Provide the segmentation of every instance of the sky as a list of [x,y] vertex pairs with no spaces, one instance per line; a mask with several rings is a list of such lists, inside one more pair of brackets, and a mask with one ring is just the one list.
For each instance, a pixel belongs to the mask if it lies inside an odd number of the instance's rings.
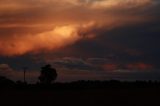
[[160,35],[160,0],[1,0],[0,3],[0,75],[15,80],[23,80],[23,67],[28,67],[27,72],[27,82],[37,82],[41,67],[46,64],[50,64],[57,69],[58,77],[56,81],[60,82],[64,82],[82,80],[108,80],[112,79],[123,80],[160,80],[160,41],[159,43]]

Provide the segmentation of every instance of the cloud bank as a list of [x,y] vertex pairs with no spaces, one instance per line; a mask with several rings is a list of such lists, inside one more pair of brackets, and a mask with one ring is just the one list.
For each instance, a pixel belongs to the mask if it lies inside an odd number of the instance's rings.
[[6,55],[10,56],[17,55],[22,55],[26,53],[33,53],[42,52],[46,50],[49,51],[57,49],[65,46],[68,45],[72,44],[78,40],[79,40],[83,38],[93,37],[95,35],[85,35],[85,33],[91,29],[89,28],[92,28],[94,24],[90,23],[89,24],[79,25],[74,25],[58,26],[53,29],[53,30],[46,32],[40,33],[36,35],[31,35],[33,34],[27,35],[21,35],[23,36],[15,35],[8,38],[7,39],[7,43],[6,40],[1,39],[0,46],[1,51],[1,55]]
[[[150,5],[152,5],[152,0],[109,0],[72,0],[74,1],[66,0],[59,1],[57,0],[34,0],[36,1],[29,0],[27,1],[21,0],[6,1],[2,0],[0,3],[0,24],[1,22],[0,29],[0,51],[1,49],[0,55],[7,56],[23,55],[27,53],[31,54],[34,53],[40,53],[46,51],[55,51],[60,48],[73,44],[77,41],[82,40],[83,37],[92,38],[98,35],[96,31],[109,30],[121,26],[148,21],[151,18],[145,18],[144,20],[145,15],[139,15],[139,11],[143,11],[142,7],[146,8]],[[130,12],[130,11],[134,11],[138,13],[133,15]],[[127,8],[132,8],[129,12]],[[124,13],[121,11],[126,11]]]
[[[45,64],[50,63],[57,68],[60,76],[58,80],[64,81],[68,80],[89,79],[112,79],[116,78],[123,79],[155,79],[159,80],[159,71],[160,49],[159,45],[160,33],[160,4],[159,0],[0,0],[0,59],[1,75],[11,76],[5,73],[22,73],[21,67],[26,66],[30,67],[31,73],[35,76],[39,74],[32,73],[33,70],[40,70],[39,68]],[[22,74],[13,74],[12,77],[19,79]]]

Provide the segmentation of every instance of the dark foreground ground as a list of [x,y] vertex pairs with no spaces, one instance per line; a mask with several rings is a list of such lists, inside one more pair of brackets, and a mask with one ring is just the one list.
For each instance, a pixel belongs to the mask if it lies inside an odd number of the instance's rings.
[[81,82],[69,83],[61,84],[45,85],[38,84],[34,85],[20,84],[13,84],[15,83],[8,85],[4,84],[5,86],[0,85],[0,106],[160,106],[160,82],[135,82],[129,83],[131,82],[108,81],[100,82],[101,81],[95,82],[87,82],[79,81]]
[[129,89],[119,89],[113,88],[115,89],[93,89],[73,90],[25,90],[1,90],[0,93],[0,106],[120,106],[160,106],[160,89],[153,88],[149,88]]

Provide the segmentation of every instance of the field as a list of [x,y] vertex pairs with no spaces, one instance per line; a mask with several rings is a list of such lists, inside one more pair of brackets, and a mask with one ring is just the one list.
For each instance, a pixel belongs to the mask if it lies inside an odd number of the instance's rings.
[[71,89],[63,90],[25,90],[1,90],[0,93],[0,106],[62,106],[111,106],[120,106],[118,105],[127,106],[160,106],[160,99],[159,101],[160,95],[160,89],[156,88],[147,88],[125,89],[127,88],[122,89],[116,88],[110,89],[105,88],[107,89],[89,89],[75,90]]

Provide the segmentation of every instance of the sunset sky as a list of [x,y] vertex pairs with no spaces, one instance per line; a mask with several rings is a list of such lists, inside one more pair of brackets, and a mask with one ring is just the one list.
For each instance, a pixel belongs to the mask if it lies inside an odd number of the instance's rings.
[[36,82],[41,67],[46,64],[50,64],[57,69],[58,75],[59,75],[57,81],[61,81],[92,80],[107,80],[111,79],[128,80],[160,80],[160,6],[160,0],[0,0],[0,75],[5,76],[14,80],[23,80],[23,67],[28,67],[27,74],[27,82]]

